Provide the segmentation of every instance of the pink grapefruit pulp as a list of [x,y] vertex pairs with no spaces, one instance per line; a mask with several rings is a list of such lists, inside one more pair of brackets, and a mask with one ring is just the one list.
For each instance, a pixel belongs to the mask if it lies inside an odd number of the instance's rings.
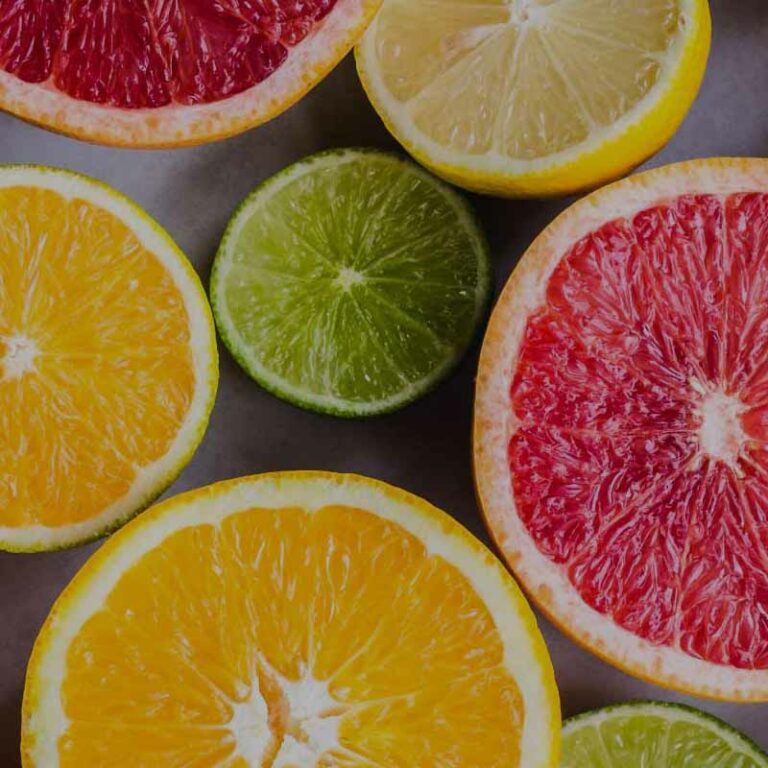
[[0,0],[0,107],[56,130],[105,143],[147,146],[196,143],[235,133],[272,117],[290,105],[325,74],[352,46],[377,8],[380,0],[121,0]]
[[479,494],[490,527],[502,552],[544,610],[579,642],[628,671],[663,684],[714,697],[733,699],[768,699],[768,161],[713,160],[667,167],[620,182],[580,201],[549,227],[519,264],[494,313],[482,354],[476,407],[475,456]]

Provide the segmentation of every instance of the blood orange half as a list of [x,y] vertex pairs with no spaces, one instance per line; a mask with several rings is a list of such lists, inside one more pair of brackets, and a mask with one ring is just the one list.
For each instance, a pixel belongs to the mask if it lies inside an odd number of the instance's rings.
[[264,122],[292,105],[336,64],[358,39],[382,0],[93,0],[0,0],[0,107],[30,121],[73,136],[107,144],[151,147],[195,144],[231,135]]
[[578,202],[545,230],[518,265],[494,312],[481,357],[475,417],[475,467],[480,499],[491,530],[506,559],[544,611],[580,643],[628,672],[664,685],[719,699],[768,700],[768,163],[763,160],[707,160],[669,166],[614,184]]

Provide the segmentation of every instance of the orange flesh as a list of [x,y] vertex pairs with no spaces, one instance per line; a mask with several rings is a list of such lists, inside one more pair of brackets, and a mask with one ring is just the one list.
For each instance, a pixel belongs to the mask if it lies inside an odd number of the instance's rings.
[[[301,509],[253,509],[228,516],[219,526],[197,525],[174,532],[124,573],[99,610],[83,626],[70,646],[61,700],[69,723],[59,741],[60,766],[203,766],[294,765],[286,756],[287,741],[294,740],[311,751],[301,765],[370,766],[482,765],[508,768],[520,765],[520,738],[524,717],[522,697],[504,662],[504,647],[489,611],[463,573],[398,526],[359,509],[334,505],[310,514]],[[312,686],[324,692],[319,704],[299,695],[299,707],[286,691],[291,687]],[[246,754],[247,742],[261,723],[265,738],[259,750]],[[318,730],[329,729],[334,737],[317,747],[311,739]],[[266,704],[261,715],[248,708],[255,696]]]
[[36,525],[56,527],[92,519],[126,494],[134,482],[138,471],[166,454],[188,411],[195,386],[187,314],[181,294],[160,260],[145,249],[127,226],[114,215],[82,199],[66,199],[54,191],[28,187],[0,188],[0,468],[11,468],[11,472],[0,471],[0,526],[17,527]]

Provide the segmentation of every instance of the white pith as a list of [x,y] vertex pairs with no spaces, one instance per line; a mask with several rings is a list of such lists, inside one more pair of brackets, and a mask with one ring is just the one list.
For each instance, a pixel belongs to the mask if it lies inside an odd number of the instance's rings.
[[195,272],[169,237],[143,212],[125,197],[103,184],[69,172],[30,166],[7,166],[0,169],[0,188],[27,186],[53,190],[67,199],[82,199],[109,212],[126,224],[145,248],[157,257],[173,278],[183,298],[188,317],[196,384],[187,415],[167,453],[157,461],[140,468],[129,491],[98,515],[86,521],[58,527],[35,525],[20,527],[0,526],[0,548],[28,550],[56,548],[94,536],[135,512],[162,490],[184,464],[199,441],[213,401],[218,378],[215,339],[211,315]]
[[[381,108],[387,122],[407,148],[421,158],[429,158],[430,166],[465,174],[479,174],[489,178],[514,177],[547,172],[559,167],[564,168],[621,136],[640,123],[653,109],[674,91],[672,77],[679,69],[693,25],[689,22],[695,15],[695,0],[679,0],[681,23],[680,31],[663,56],[658,57],[661,67],[657,82],[638,102],[611,124],[603,125],[594,124],[587,139],[557,152],[532,158],[514,158],[496,149],[476,154],[443,145],[424,133],[416,124],[407,102],[400,101],[390,90],[385,82],[376,49],[376,43],[380,14],[371,24],[356,48],[360,68],[375,104]],[[522,27],[540,25],[546,22],[547,6],[535,4],[527,0],[506,0],[505,4],[509,7],[509,24]]]
[[338,0],[334,9],[303,41],[293,48],[284,64],[267,79],[243,92],[221,101],[188,106],[173,104],[161,108],[121,109],[75,99],[55,89],[50,81],[40,84],[27,83],[0,69],[0,107],[21,117],[57,130],[91,140],[112,144],[147,147],[192,144],[224,137],[260,124],[287,108],[338,62],[354,43],[361,27],[378,6],[380,0]]
[[365,276],[357,270],[348,267],[344,267],[339,272],[336,283],[342,290],[348,292],[354,286],[365,282]]
[[737,397],[718,390],[704,394],[697,410],[701,423],[698,435],[700,447],[703,454],[714,460],[723,462],[738,472],[737,458],[748,439],[741,421],[741,415],[746,409],[746,405]]
[[[490,611],[504,646],[504,663],[517,682],[526,710],[521,743],[523,757],[518,768],[556,768],[557,740],[552,739],[559,718],[552,670],[533,615],[511,578],[491,555],[452,519],[425,505],[415,507],[409,495],[379,483],[350,476],[298,473],[269,475],[229,482],[170,500],[135,520],[104,545],[59,599],[37,641],[28,672],[23,714],[23,766],[59,767],[58,740],[67,724],[60,691],[66,675],[67,651],[83,624],[100,608],[126,569],[174,532],[194,525],[218,525],[232,514],[255,507],[263,509],[302,508],[311,513],[328,506],[341,505],[363,509],[395,523],[424,543],[430,555],[439,555],[462,572]],[[303,730],[305,741],[293,736],[283,741],[284,767],[313,764],[301,761],[307,749],[317,751],[335,738],[336,719],[332,700],[322,686],[309,679],[292,684],[279,680],[289,711]],[[254,695],[230,727],[244,729],[238,743],[242,754],[261,755],[267,737],[258,696]]]
[[273,736],[269,723],[269,714],[267,702],[263,696],[256,679],[252,685],[250,698],[244,702],[232,704],[233,716],[229,724],[229,729],[235,741],[237,755],[242,758],[250,765],[261,765],[268,754],[273,741]]
[[26,374],[35,371],[35,360],[40,353],[39,348],[34,340],[22,334],[14,334],[6,337],[0,336],[0,348],[5,350],[0,357],[0,380],[13,380],[22,378]]
[[[331,750],[343,752],[339,737],[340,712],[344,709],[330,694],[327,682],[317,680],[307,671],[299,681],[287,680],[261,660],[262,671],[254,670],[250,698],[242,703],[233,703],[233,717],[229,727],[236,743],[236,753],[254,767],[263,765],[276,748],[271,768],[289,768],[296,765],[315,765],[323,754]],[[270,724],[268,705],[260,690],[260,675],[268,674],[281,691],[285,732],[274,732]]]
[[764,160],[717,159],[666,166],[613,184],[577,202],[542,233],[519,264],[504,291],[491,320],[482,351],[477,390],[474,429],[475,472],[480,499],[498,545],[528,591],[559,626],[599,656],[636,675],[667,686],[714,698],[730,700],[768,700],[768,670],[749,670],[717,665],[693,657],[675,647],[655,645],[618,626],[612,619],[588,607],[563,570],[541,553],[517,514],[511,486],[507,449],[516,426],[510,408],[509,389],[528,317],[543,305],[550,276],[571,245],[610,220],[628,218],[647,208],[687,194],[706,193],[723,196],[746,192],[768,192],[768,163]]

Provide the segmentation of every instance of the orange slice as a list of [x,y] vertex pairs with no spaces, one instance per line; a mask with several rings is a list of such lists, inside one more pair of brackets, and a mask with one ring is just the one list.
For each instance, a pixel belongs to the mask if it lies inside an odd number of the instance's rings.
[[545,230],[518,265],[493,313],[481,356],[475,416],[475,464],[479,495],[491,530],[505,557],[541,607],[573,638],[624,670],[654,682],[701,695],[734,700],[768,700],[768,304],[768,161],[760,159],[711,159],[662,167],[607,187],[576,203]]
[[100,535],[147,505],[176,477],[202,438],[217,386],[217,356],[210,312],[195,272],[170,238],[139,208],[108,186],[69,172],[26,166],[0,166],[0,549],[37,550],[72,545]]
[[324,77],[352,47],[380,5],[381,0],[172,0],[55,0],[0,0],[0,108],[53,130],[84,139],[113,145],[158,147],[195,144],[229,136],[265,122],[288,108]]
[[23,712],[22,762],[26,768],[199,766],[288,768],[292,766],[554,768],[559,760],[559,711],[553,672],[533,614],[510,576],[482,545],[445,514],[412,495],[367,478],[311,472],[264,475],[220,484],[165,501],[124,528],[88,562],[58,601],[39,636],[28,669]]

